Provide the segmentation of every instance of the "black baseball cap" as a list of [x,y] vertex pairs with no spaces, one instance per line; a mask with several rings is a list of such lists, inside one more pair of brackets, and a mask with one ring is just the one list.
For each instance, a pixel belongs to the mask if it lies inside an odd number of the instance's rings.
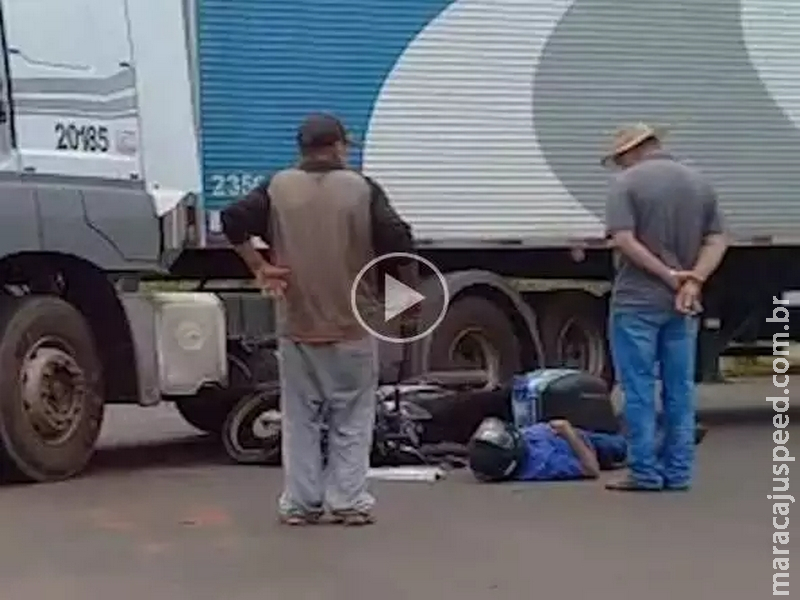
[[328,113],[315,113],[307,116],[303,121],[297,131],[297,143],[301,150],[311,150],[328,147],[340,142],[349,145],[356,145],[340,119]]

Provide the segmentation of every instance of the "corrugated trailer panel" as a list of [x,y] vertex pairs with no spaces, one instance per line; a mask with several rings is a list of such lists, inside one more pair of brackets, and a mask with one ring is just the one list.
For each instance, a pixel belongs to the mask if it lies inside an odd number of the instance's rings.
[[208,207],[216,210],[253,183],[254,178],[294,160],[294,129],[305,112],[328,109],[342,116],[365,142],[354,163],[384,183],[399,210],[412,221],[418,237],[440,239],[559,239],[602,235],[602,214],[607,174],[598,162],[609,135],[621,122],[643,120],[670,128],[669,148],[702,168],[715,181],[732,229],[740,236],[800,234],[800,63],[795,40],[800,39],[800,7],[776,0],[617,0],[608,3],[591,0],[316,0],[199,0],[198,20],[205,189]]
[[[370,114],[385,77],[415,35],[448,4],[448,0],[397,2],[385,0],[197,0],[201,121],[207,203],[210,208],[219,208],[239,193],[240,184],[295,160],[294,130],[304,115],[311,111],[328,110],[339,114],[360,138],[367,130]],[[360,165],[360,153],[355,152],[355,163]]]

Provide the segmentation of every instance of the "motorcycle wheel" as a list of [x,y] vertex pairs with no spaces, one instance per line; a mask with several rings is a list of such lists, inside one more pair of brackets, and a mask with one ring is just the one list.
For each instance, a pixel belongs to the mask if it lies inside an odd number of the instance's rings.
[[279,465],[281,457],[281,437],[280,390],[277,384],[261,385],[259,390],[242,398],[229,413],[222,430],[222,440],[227,455],[237,463],[246,464]]

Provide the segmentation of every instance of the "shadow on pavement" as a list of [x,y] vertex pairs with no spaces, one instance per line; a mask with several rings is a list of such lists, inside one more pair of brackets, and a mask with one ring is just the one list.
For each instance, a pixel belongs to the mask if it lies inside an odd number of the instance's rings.
[[[177,439],[155,440],[142,443],[122,443],[100,446],[86,472],[90,474],[106,472],[144,470],[154,468],[175,468],[209,466],[235,466],[224,450],[219,440],[211,436],[199,434],[181,437]],[[774,414],[770,406],[706,410],[698,410],[698,417],[701,422],[711,428],[762,425],[771,427]],[[790,419],[800,418],[800,409],[794,407],[788,412]]]
[[123,444],[101,447],[95,454],[87,472],[93,473],[123,470],[128,471],[155,468],[187,467],[221,465],[232,465],[231,460],[227,457],[219,440],[207,435],[198,435],[174,440],[158,441],[136,444]]

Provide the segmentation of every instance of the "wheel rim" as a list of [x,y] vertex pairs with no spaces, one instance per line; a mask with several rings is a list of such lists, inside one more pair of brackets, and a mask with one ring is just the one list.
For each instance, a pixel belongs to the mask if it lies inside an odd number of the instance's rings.
[[605,367],[605,348],[604,341],[600,336],[595,335],[581,324],[576,318],[570,318],[563,325],[557,338],[556,349],[560,363],[569,368],[584,370],[595,375],[600,375]]
[[501,360],[500,353],[480,328],[470,328],[462,331],[452,341],[448,350],[448,360],[454,369],[481,370],[486,374],[487,381],[485,388],[492,388],[498,386],[501,380]]
[[85,401],[87,390],[86,377],[67,344],[54,338],[45,338],[36,343],[24,356],[20,372],[23,411],[30,425],[43,443],[50,445],[58,445],[69,439],[79,426],[85,407]]
[[261,405],[264,399],[259,395],[250,399],[244,409],[237,411],[231,420],[228,439],[233,451],[241,458],[252,455],[257,458],[266,450],[268,455],[278,450],[278,443],[281,433],[281,413],[274,409],[263,409]]
[[272,409],[261,412],[253,419],[250,427],[249,432],[253,440],[263,444],[267,441],[275,440],[281,435],[281,415],[280,411]]

